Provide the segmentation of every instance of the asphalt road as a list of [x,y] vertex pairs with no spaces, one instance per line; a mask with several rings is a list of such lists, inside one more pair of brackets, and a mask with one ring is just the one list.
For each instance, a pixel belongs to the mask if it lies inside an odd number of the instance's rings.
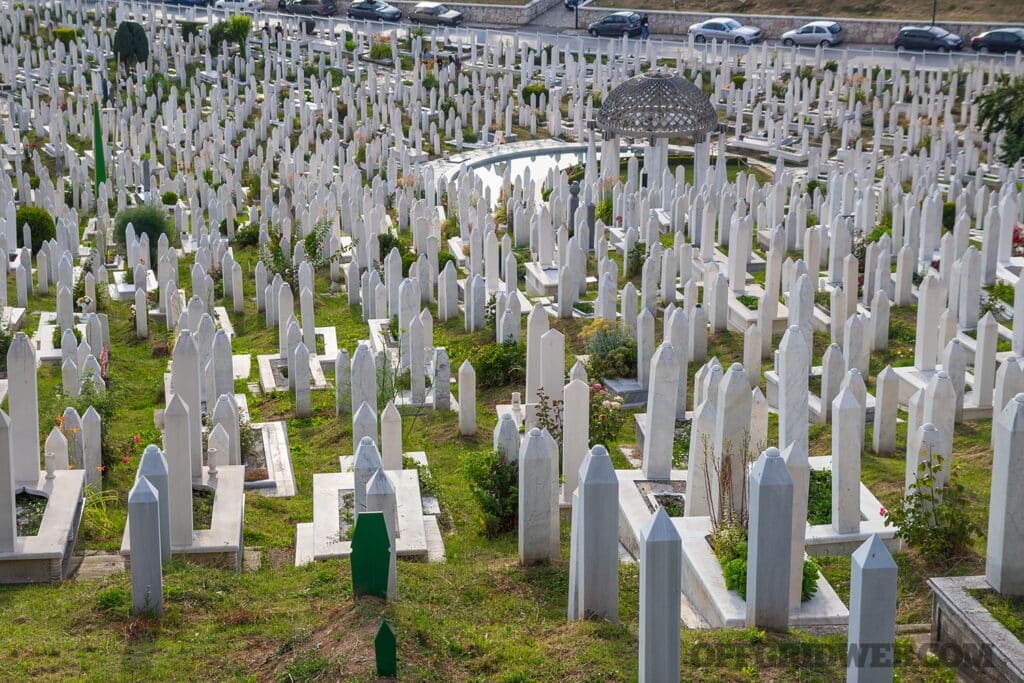
[[[553,44],[561,48],[592,50],[600,44],[619,43],[618,51],[642,53],[651,60],[662,58],[676,59],[682,50],[698,52],[716,49],[710,45],[689,45],[689,37],[655,33],[647,40],[631,39],[591,38],[584,29],[551,32],[552,13],[564,14],[568,11],[559,3],[525,27],[465,25],[456,29],[438,27],[432,30],[443,32],[454,41],[470,41],[474,35],[478,43],[496,44],[511,33],[516,33],[520,42],[529,45]],[[897,52],[891,46],[879,45],[845,44],[836,48],[824,48],[821,59],[839,59],[844,55],[855,66],[891,66],[896,62],[908,67],[915,65],[937,70],[954,68],[972,62],[1001,62],[1010,67],[1016,64],[1018,70],[1024,69],[1024,59],[1018,55],[980,55],[969,50],[953,53],[925,52]],[[326,25],[330,22],[336,35],[352,27],[364,27],[375,32],[390,30],[407,31],[412,25],[406,22],[390,23],[349,20],[344,16],[343,1],[339,0],[339,13],[331,19],[317,18],[318,32],[326,33]],[[155,12],[159,15],[202,21],[211,15],[216,21],[221,15],[220,11],[144,2],[128,3],[121,2],[120,6],[138,8],[144,13]],[[801,63],[814,63],[817,48],[791,48],[783,46],[779,40],[767,40],[766,44]],[[254,30],[266,22],[293,25],[303,17],[265,10],[254,16]],[[763,46],[717,45],[718,50],[727,49],[730,54],[743,54]]]

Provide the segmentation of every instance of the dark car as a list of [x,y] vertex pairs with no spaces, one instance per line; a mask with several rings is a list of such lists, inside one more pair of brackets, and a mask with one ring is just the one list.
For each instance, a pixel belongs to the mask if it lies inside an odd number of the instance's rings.
[[349,18],[366,19],[384,21],[396,21],[400,20],[402,15],[400,10],[396,7],[380,0],[358,0],[351,4],[346,13]]
[[642,32],[641,16],[637,12],[622,11],[609,14],[588,25],[588,31],[591,36],[610,36],[617,37],[627,35],[631,37],[639,36]]
[[957,35],[937,26],[909,26],[901,28],[894,40],[894,49],[921,50],[934,50],[943,52],[956,51],[963,49],[963,40]]
[[1005,53],[1024,52],[1024,28],[1005,28],[986,32],[971,38],[970,42],[972,49],[982,53]]
[[337,12],[337,8],[335,0],[321,0],[315,3],[305,3],[300,0],[279,0],[278,9],[283,12],[288,13],[306,15],[332,16]]
[[575,9],[577,6],[581,5],[584,0],[563,0],[564,7],[571,10]]
[[409,20],[416,23],[456,26],[464,22],[464,16],[461,12],[447,8],[444,4],[436,2],[419,2],[408,15]]

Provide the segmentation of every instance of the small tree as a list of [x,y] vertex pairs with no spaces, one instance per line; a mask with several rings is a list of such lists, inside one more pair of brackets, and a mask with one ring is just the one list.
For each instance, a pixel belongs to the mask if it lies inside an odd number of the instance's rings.
[[131,21],[123,21],[118,27],[114,37],[113,50],[119,62],[125,66],[126,71],[139,62],[147,61],[149,54],[149,46],[148,39],[143,28],[139,23]]
[[1024,158],[1024,76],[1019,76],[1011,81],[1008,76],[1002,75],[998,86],[993,90],[977,98],[979,109],[979,121],[982,126],[986,136],[1001,132],[1005,133],[999,160],[1008,165],[1013,165],[1019,159]]

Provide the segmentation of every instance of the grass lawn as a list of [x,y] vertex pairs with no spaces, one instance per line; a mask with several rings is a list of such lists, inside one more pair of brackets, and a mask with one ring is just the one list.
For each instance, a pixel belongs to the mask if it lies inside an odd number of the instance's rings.
[[[569,517],[563,513],[561,558],[547,567],[519,568],[515,535],[489,540],[480,533],[479,512],[461,468],[467,454],[490,448],[495,403],[507,401],[514,386],[478,390],[479,432],[473,437],[459,437],[456,414],[403,415],[404,450],[426,450],[444,509],[442,517],[448,561],[443,564],[399,563],[399,601],[389,605],[369,601],[353,604],[348,560],[293,567],[295,524],[312,520],[312,474],[337,470],[337,456],[352,452],[350,419],[333,417],[333,392],[313,392],[313,417],[287,420],[298,494],[287,500],[246,493],[245,544],[261,551],[260,570],[239,574],[176,562],[165,570],[166,615],[161,621],[131,617],[128,574],[47,586],[0,586],[0,631],[7,656],[0,660],[0,679],[112,676],[116,679],[373,680],[372,639],[381,618],[389,620],[399,638],[400,673],[405,680],[592,681],[631,680],[636,676],[638,588],[637,565],[622,565],[620,575],[620,623],[566,623]],[[125,504],[143,445],[160,442],[152,411],[164,405],[162,378],[172,340],[153,323],[151,340],[131,340],[127,304],[107,302],[112,341],[110,390],[118,399],[111,425],[102,496],[90,494],[77,549],[110,550],[118,548],[126,517]],[[683,633],[683,668],[701,680],[832,680],[844,674],[845,637],[725,631]],[[345,295],[327,293],[326,273],[318,273],[317,324],[336,326],[339,344],[351,350],[367,332],[357,309],[349,309]],[[981,508],[987,497],[987,422],[958,429],[958,456]],[[910,553],[900,553],[900,622],[919,622],[929,618],[925,578],[934,574]],[[243,314],[233,316],[235,353],[266,353],[276,349],[276,332],[266,329],[250,300]],[[459,321],[435,324],[435,343],[447,346],[453,369],[493,337],[490,331],[465,334]],[[864,459],[864,478],[885,503],[901,494],[902,458],[877,458],[868,453]],[[63,408],[57,366],[42,366],[38,377],[43,438]],[[900,641],[897,669],[904,680],[945,680],[951,672],[917,658],[909,641]],[[248,397],[252,420],[285,419],[294,414],[293,398],[287,393]],[[730,332],[710,336],[708,351],[726,366],[742,359],[743,336]],[[845,599],[848,592],[849,558],[824,558],[823,569]],[[554,321],[568,339],[567,368],[583,349],[581,321]],[[831,434],[826,424],[811,427],[811,454],[828,453]],[[255,249],[236,250],[251,288]],[[53,296],[32,300],[32,310],[53,310]],[[622,444],[632,443],[632,420],[627,420],[618,437]],[[777,425],[773,415],[768,439],[776,439]],[[976,570],[975,560],[962,568]]]

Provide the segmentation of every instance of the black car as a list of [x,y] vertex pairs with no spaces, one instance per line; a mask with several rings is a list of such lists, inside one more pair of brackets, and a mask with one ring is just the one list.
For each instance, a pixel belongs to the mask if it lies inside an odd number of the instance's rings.
[[563,0],[564,7],[567,9],[573,10],[585,0]]
[[894,40],[894,49],[921,50],[934,50],[943,52],[956,51],[963,49],[963,40],[957,35],[937,26],[909,26],[901,28]]
[[970,41],[972,49],[982,53],[1005,53],[1024,52],[1024,28],[1009,28],[990,31],[972,37]]
[[328,16],[332,16],[337,12],[337,8],[335,0],[321,0],[315,3],[304,3],[300,0],[279,0],[278,9],[282,12],[294,14]]
[[345,14],[350,18],[386,21],[397,21],[401,19],[402,14],[400,10],[396,7],[380,0],[357,0],[351,4]]
[[588,27],[588,31],[591,36],[612,36],[617,37],[625,35],[632,37],[639,36],[642,32],[641,16],[637,12],[621,11],[609,14],[592,23]]

